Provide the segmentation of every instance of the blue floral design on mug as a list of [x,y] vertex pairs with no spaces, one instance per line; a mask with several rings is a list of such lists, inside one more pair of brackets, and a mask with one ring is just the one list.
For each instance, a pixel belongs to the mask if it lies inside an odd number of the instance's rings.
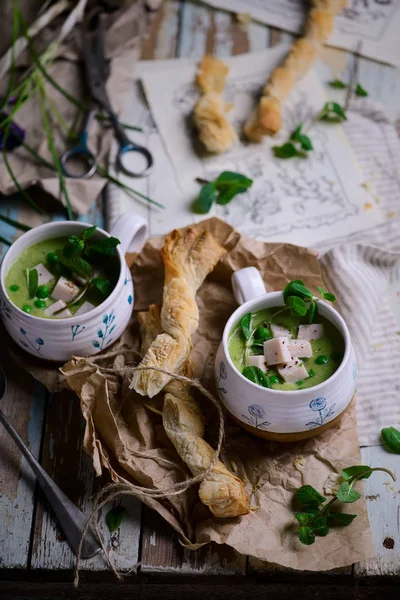
[[25,347],[29,349],[29,347],[39,354],[41,353],[41,348],[44,344],[44,340],[42,338],[38,337],[33,341],[29,338],[27,332],[22,328],[19,329],[20,334],[25,337],[22,339],[20,339],[20,343]]
[[114,338],[110,337],[115,328],[115,317],[113,309],[109,314],[103,315],[103,320],[102,322],[105,327],[100,327],[97,332],[97,337],[100,339],[92,341],[93,346],[97,349],[101,350],[105,347],[109,345]]
[[219,369],[219,376],[217,382],[217,391],[226,395],[227,391],[222,383],[221,385],[221,380],[226,380],[227,378],[227,370],[224,361],[221,361]]
[[84,331],[85,327],[86,326],[81,326],[77,324],[78,325],[72,325],[71,328],[72,337],[72,341],[74,341],[76,336],[77,336]]
[[320,397],[315,399],[310,402],[309,407],[313,411],[319,413],[319,416],[313,421],[308,422],[305,426],[311,429],[322,426],[326,420],[334,414],[335,410],[336,404],[334,404],[327,408],[327,399],[324,397]]
[[248,407],[248,412],[250,416],[242,414],[243,419],[250,425],[258,429],[266,430],[271,423],[267,421],[260,422],[265,416],[265,411],[263,407],[257,404],[253,404]]
[[132,295],[129,295],[127,299],[129,305],[131,305],[133,301],[133,299]]

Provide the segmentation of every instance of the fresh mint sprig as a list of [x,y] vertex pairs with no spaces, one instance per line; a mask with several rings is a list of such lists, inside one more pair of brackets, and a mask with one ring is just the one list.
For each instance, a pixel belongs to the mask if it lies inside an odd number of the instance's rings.
[[108,528],[111,533],[117,530],[120,526],[125,516],[126,512],[126,507],[120,506],[111,509],[107,514],[105,518]]
[[200,213],[205,214],[209,212],[214,203],[221,205],[227,205],[236,195],[244,193],[251,187],[254,181],[241,174],[229,171],[223,171],[214,181],[198,180],[204,184],[200,192],[197,202],[197,208]]
[[303,126],[301,122],[291,134],[288,142],[280,146],[273,146],[272,149],[276,158],[292,158],[296,156],[305,158],[308,152],[314,148],[310,139],[302,130]]
[[400,431],[393,427],[383,428],[381,434],[383,440],[388,449],[392,452],[396,454],[400,454]]
[[344,108],[339,104],[335,102],[329,102],[325,103],[323,108],[317,116],[315,120],[320,120],[324,121],[337,123],[338,122],[346,121],[347,119]]
[[[318,314],[318,300],[321,299],[316,296],[307,288],[302,280],[292,280],[285,288],[283,294],[284,301],[286,308],[290,310],[292,316],[298,316],[303,317],[308,316],[308,320],[310,324],[314,323]],[[322,299],[332,302],[336,302],[336,296],[330,292],[326,292],[323,288],[319,287],[317,289]]]
[[340,484],[337,492],[331,500],[326,503],[326,498],[310,485],[305,485],[299,488],[295,494],[295,499],[297,503],[301,507],[301,511],[294,511],[293,515],[300,525],[298,532],[298,537],[301,543],[305,545],[310,545],[314,543],[316,536],[327,536],[331,527],[338,526],[347,526],[355,519],[357,515],[333,511],[332,508],[335,503],[340,502],[344,504],[352,503],[358,500],[362,496],[353,488],[354,484],[357,480],[369,478],[373,472],[378,471],[388,473],[395,482],[396,479],[394,474],[386,468],[378,467],[373,468],[363,465],[355,465],[342,470],[340,474]]
[[[337,78],[336,79],[328,82],[328,85],[333,88],[340,89],[345,89],[349,87],[348,84],[344,83],[344,82]],[[368,92],[364,89],[360,83],[357,83],[354,89],[354,93],[358,96],[360,97],[364,97],[368,96]]]

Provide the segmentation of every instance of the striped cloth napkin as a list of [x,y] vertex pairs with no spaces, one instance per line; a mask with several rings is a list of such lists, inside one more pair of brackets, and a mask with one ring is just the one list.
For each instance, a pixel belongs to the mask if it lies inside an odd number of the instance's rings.
[[363,169],[367,185],[372,184],[375,198],[389,218],[386,222],[370,230],[354,234],[350,238],[340,238],[319,246],[324,277],[328,289],[333,291],[338,297],[338,308],[348,324],[359,364],[359,373],[357,403],[357,417],[360,445],[374,445],[379,443],[380,429],[390,426],[400,427],[400,383],[398,375],[400,371],[400,325],[396,321],[388,289],[390,282],[400,279],[400,219],[396,218],[396,208],[400,216],[400,145],[395,128],[386,118],[381,106],[369,100],[356,101],[350,108],[350,116],[345,128],[351,144]]

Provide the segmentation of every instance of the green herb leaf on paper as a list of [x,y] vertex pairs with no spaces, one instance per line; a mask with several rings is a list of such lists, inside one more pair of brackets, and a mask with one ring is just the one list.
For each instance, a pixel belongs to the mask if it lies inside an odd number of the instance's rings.
[[400,431],[393,427],[388,427],[390,428],[385,428],[381,430],[381,435],[385,444],[389,449],[392,452],[396,454],[400,454]]
[[368,96],[368,92],[360,85],[362,84],[357,83],[355,90],[355,94],[360,97],[366,97]]
[[333,526],[347,526],[355,519],[357,515],[335,512],[327,512],[327,519],[328,525]]
[[297,151],[295,146],[293,143],[287,142],[289,143],[286,143],[281,146],[273,146],[272,149],[274,153],[274,155],[278,158],[287,159],[292,158],[298,155],[298,151]]
[[317,490],[310,485],[304,485],[297,490],[295,497],[299,503],[306,506],[317,507],[322,503],[325,502],[326,498],[320,494]]
[[313,531],[310,526],[306,525],[301,527],[300,528],[298,532],[298,537],[300,541],[303,545],[312,545],[315,541],[315,535]]
[[254,181],[244,175],[239,173],[228,171],[224,171],[213,181],[206,182],[203,186],[200,192],[197,203],[201,213],[208,213],[215,202],[220,205],[227,205],[236,195],[244,193],[250,188]]
[[314,519],[311,525],[310,525],[314,534],[323,537],[329,534],[329,529],[326,517],[320,517],[315,519]]
[[205,214],[209,212],[216,198],[217,194],[216,185],[215,187],[215,182],[211,181],[202,187],[199,196],[199,204],[201,212]]
[[352,503],[358,500],[362,496],[354,489],[349,481],[345,481],[340,484],[338,491],[336,495],[337,499],[344,503]]
[[107,514],[105,518],[108,528],[111,533],[117,530],[120,526],[125,516],[126,512],[126,507],[120,506],[111,509]]
[[339,79],[337,77],[336,79],[329,82],[330,87],[338,89],[345,89],[347,86],[347,84],[346,84]]
[[341,105],[335,102],[326,102],[319,116],[319,120],[322,120],[330,122],[339,122],[347,120],[347,117],[343,108]]
[[341,471],[341,478],[345,481],[350,481],[355,478],[360,479],[364,479],[369,478],[372,474],[372,468],[368,466],[362,465],[357,465],[346,468]]

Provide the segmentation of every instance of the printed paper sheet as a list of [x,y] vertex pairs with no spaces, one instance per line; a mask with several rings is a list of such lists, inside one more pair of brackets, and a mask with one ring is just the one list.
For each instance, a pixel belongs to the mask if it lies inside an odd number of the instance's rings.
[[[274,157],[271,149],[273,145],[283,143],[300,122],[307,125],[326,100],[324,90],[315,73],[311,72],[297,85],[284,108],[284,128],[275,139],[268,138],[261,144],[239,143],[224,155],[214,156],[198,153],[191,125],[191,115],[198,93],[193,83],[197,63],[190,63],[161,71],[144,73],[142,79],[153,116],[174,168],[187,207],[197,197],[200,187],[195,178],[213,179],[223,170],[240,171],[255,181],[248,192],[237,197],[226,207],[216,207],[216,214],[247,235],[263,240],[288,242],[309,245],[371,227],[383,219],[373,199],[363,186],[363,175],[341,126],[324,123],[313,124],[309,132],[314,148],[307,159],[282,160]],[[287,49],[280,47],[272,50],[230,58],[226,61],[231,68],[225,98],[235,104],[230,120],[239,131],[254,105],[258,94],[270,71],[281,59]]]
[[[353,51],[357,49],[359,41],[361,43],[360,53],[367,57],[398,66],[400,65],[400,45],[399,41],[400,19],[400,0],[348,0],[348,6],[336,17],[334,30],[328,41],[328,45]],[[236,13],[248,13],[256,20],[272,26],[296,33],[300,32],[305,21],[307,3],[301,0],[203,0],[210,5]]]

